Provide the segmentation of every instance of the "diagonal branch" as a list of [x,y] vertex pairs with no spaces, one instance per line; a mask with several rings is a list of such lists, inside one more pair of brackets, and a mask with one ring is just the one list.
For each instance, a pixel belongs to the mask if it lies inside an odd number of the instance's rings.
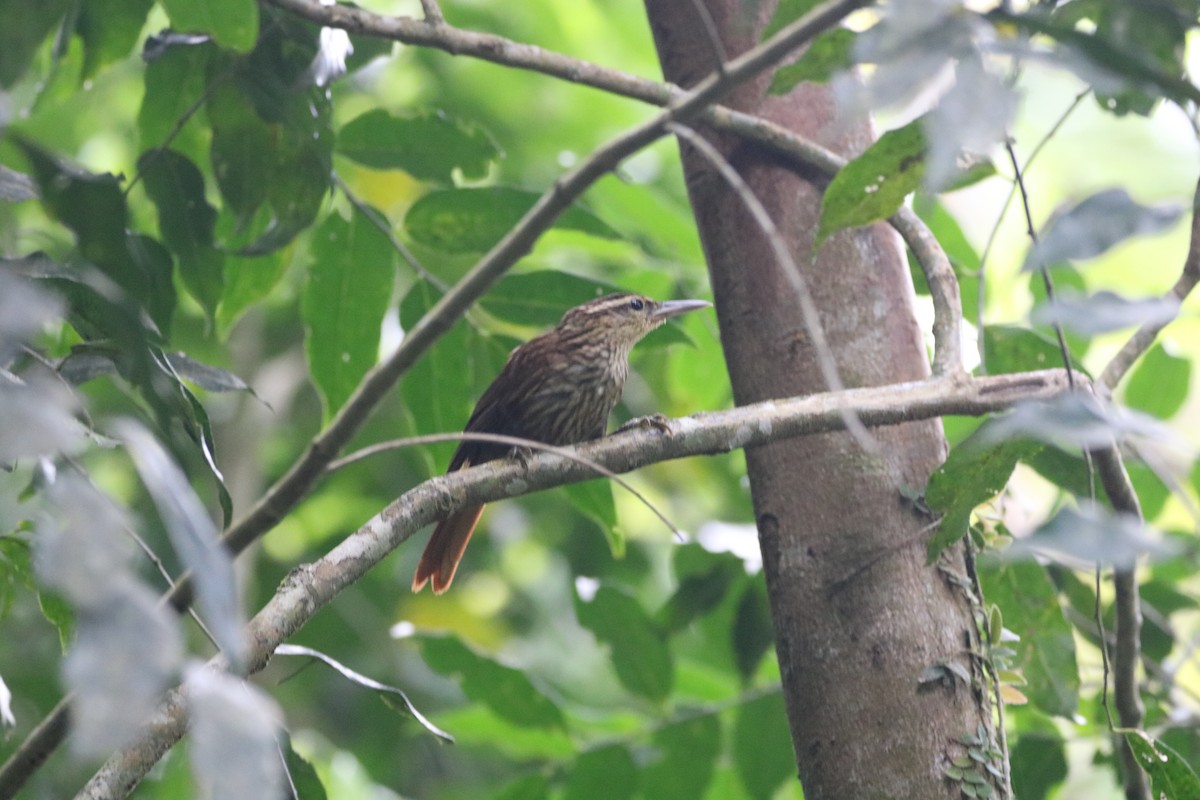
[[[727,452],[797,437],[844,429],[846,414],[852,414],[871,427],[951,415],[981,415],[1006,409],[1019,401],[1046,400],[1069,391],[1064,370],[1052,370],[964,380],[936,379],[905,384],[864,388],[772,401],[716,412],[707,412],[668,422],[667,431],[633,430],[567,449],[618,474],[664,460]],[[292,571],[274,595],[249,624],[249,672],[264,668],[274,651],[318,611],[424,526],[458,509],[594,478],[589,465],[556,453],[538,453],[524,463],[494,462],[430,479],[402,495],[320,559]],[[95,800],[124,796],[186,731],[187,719],[183,691],[171,691],[146,731],[137,741],[109,759],[78,796]]]

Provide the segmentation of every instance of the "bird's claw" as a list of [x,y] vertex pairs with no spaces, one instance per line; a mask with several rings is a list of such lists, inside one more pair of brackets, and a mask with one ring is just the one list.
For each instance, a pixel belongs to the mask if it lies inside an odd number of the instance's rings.
[[670,419],[661,413],[656,413],[649,415],[640,417],[630,420],[622,425],[617,429],[616,433],[621,433],[633,430],[644,430],[651,429],[664,434],[672,433],[672,424]]
[[507,457],[512,461],[524,468],[528,468],[529,462],[535,453],[530,447],[524,446],[515,446],[508,452]]

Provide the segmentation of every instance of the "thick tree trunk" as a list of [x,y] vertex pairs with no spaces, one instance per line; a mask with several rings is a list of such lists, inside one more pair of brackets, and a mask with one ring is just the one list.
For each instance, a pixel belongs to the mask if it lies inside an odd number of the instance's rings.
[[[954,662],[978,676],[970,655],[973,625],[968,598],[936,569],[924,566],[926,519],[903,500],[901,486],[921,487],[944,456],[945,444],[938,422],[919,422],[872,431],[882,457],[868,455],[850,434],[838,433],[796,440],[748,451],[747,461],[799,774],[807,798],[928,798],[961,796],[941,768],[963,751],[956,738],[991,725],[989,708],[978,690],[958,680],[922,685],[922,672],[936,664]],[[813,264],[809,258],[819,215],[820,190],[771,156],[742,143],[707,134],[770,212],[806,277],[844,384],[868,386],[921,379],[929,370],[914,312],[914,293],[898,237],[882,226],[845,233],[826,243]],[[737,404],[826,390],[817,359],[801,317],[795,291],[743,202],[700,153],[682,147],[690,196],[709,264],[728,370]],[[829,90],[804,84],[785,97],[767,97],[768,75],[736,92],[727,105],[770,119],[848,156],[863,150],[872,135],[868,125],[838,126]],[[715,69],[714,52],[693,0],[647,0],[647,10],[666,79],[686,87]],[[753,45],[776,3],[705,0],[730,59]],[[961,552],[955,551],[953,570],[965,573]]]

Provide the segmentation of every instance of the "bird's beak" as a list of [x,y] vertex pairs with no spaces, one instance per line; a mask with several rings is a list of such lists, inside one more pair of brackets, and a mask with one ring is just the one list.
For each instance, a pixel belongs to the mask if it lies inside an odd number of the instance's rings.
[[711,303],[699,300],[674,300],[662,302],[654,312],[653,318],[657,321],[664,321],[688,312],[704,308],[711,307]]

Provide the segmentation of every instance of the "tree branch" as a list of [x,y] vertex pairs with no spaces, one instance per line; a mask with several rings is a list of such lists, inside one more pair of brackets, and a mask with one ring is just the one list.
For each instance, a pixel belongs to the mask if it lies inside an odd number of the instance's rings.
[[[950,415],[981,415],[1006,409],[1019,401],[1046,400],[1069,391],[1063,369],[968,379],[934,379],[913,383],[856,389],[760,403],[671,421],[667,431],[633,430],[567,449],[618,474],[662,461],[691,456],[717,454],[792,438],[844,429],[847,413],[874,427]],[[249,625],[249,673],[263,669],[274,651],[317,612],[425,525],[463,508],[593,478],[596,474],[587,464],[555,453],[538,453],[523,463],[509,461],[493,462],[430,479],[405,493],[316,562],[296,567]],[[124,797],[185,731],[187,719],[180,689],[172,690],[149,728],[134,744],[111,757],[78,796],[91,800]]]
[[[342,28],[352,33],[396,40],[406,44],[430,47],[456,55],[467,55],[514,68],[529,70],[658,106],[667,106],[687,96],[685,90],[497,36],[464,30],[443,23],[434,27],[406,17],[389,17],[346,6],[322,6],[311,0],[262,0],[268,4],[321,25]],[[933,333],[935,342],[934,375],[952,375],[962,371],[960,332],[962,318],[959,286],[949,263],[930,231],[911,209],[902,209],[889,220],[913,252],[924,273],[931,292],[935,314]],[[730,133],[764,146],[800,167],[828,178],[835,174],[847,160],[775,123],[714,104],[696,116],[719,131]],[[843,4],[842,10],[832,12],[831,26],[852,9],[870,4],[865,2]],[[813,15],[833,5],[827,4],[814,10]],[[788,30],[776,34],[771,41],[779,40]],[[782,48],[786,55],[793,45]]]
[[[574,200],[627,157],[664,135],[669,122],[690,120],[736,86],[769,67],[858,8],[868,4],[868,0],[829,0],[699,83],[692,91],[674,90],[662,103],[670,103],[662,113],[608,142],[557,181],[506,235],[413,327],[392,356],[369,371],[327,427],[310,444],[306,451],[245,515],[222,534],[223,544],[236,555],[276,524],[308,492],[376,406],[400,378],[509,267],[531,250],[537,239]],[[323,25],[421,44],[446,45],[451,34],[479,49],[478,55],[498,49],[521,61],[536,50],[546,56],[560,69],[571,60],[491,36],[467,33],[445,24],[433,24],[400,17],[385,17],[347,6],[326,6],[304,0],[267,0],[277,6]],[[11,796],[61,742],[67,728],[68,698],[64,698],[0,769],[0,798]],[[191,576],[183,575],[168,595],[168,602],[181,613],[191,602]],[[363,21],[370,21],[379,29],[367,31]]]

